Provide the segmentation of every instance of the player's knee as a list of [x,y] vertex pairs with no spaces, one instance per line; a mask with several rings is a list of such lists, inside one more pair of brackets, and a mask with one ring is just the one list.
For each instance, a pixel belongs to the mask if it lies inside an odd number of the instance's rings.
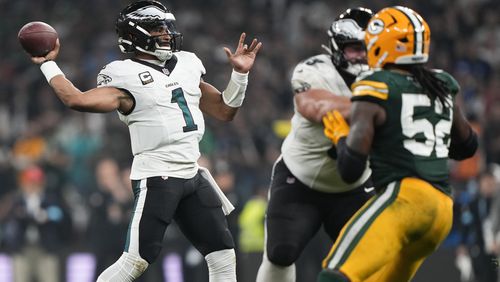
[[317,280],[317,282],[350,282],[350,280],[344,275],[340,272],[335,270],[327,269],[323,269],[319,274]]
[[296,245],[290,244],[278,244],[274,246],[267,249],[267,255],[270,262],[279,266],[283,266],[284,267],[292,265],[298,258],[300,251]]

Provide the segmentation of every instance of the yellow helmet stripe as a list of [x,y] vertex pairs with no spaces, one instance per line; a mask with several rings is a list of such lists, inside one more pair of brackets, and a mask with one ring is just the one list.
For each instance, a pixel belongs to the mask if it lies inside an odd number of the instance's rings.
[[397,6],[393,7],[402,13],[409,19],[413,26],[414,30],[414,39],[415,37],[414,48],[413,53],[416,55],[421,55],[423,54],[424,44],[424,35],[425,29],[422,23],[422,22],[416,14],[411,10],[405,7],[399,6]]

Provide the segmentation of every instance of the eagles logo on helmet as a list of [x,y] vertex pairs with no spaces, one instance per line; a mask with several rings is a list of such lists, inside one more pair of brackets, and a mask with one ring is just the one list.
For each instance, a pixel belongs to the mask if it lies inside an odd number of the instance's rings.
[[348,44],[357,44],[364,45],[364,31],[373,14],[371,10],[363,7],[354,8],[348,9],[337,17],[333,22],[327,33],[329,37],[329,47],[323,46],[332,56],[332,60],[335,66],[344,69],[353,75],[357,75],[363,71],[368,70],[368,67],[365,61],[348,61],[345,56],[344,49]]
[[[116,31],[119,37],[118,41],[120,49],[123,53],[129,53],[138,51],[156,56],[160,61],[165,61],[171,58],[173,54],[181,49],[182,41],[182,34],[178,32],[175,27],[175,18],[171,11],[158,1],[150,0],[142,0],[130,4],[121,11],[116,22]],[[169,42],[162,42],[158,36],[151,36],[150,32],[154,29],[164,25],[170,37]]]

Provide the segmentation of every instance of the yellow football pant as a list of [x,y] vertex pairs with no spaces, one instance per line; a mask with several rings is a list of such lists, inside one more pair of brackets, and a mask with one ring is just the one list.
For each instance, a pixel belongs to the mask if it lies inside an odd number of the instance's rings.
[[431,254],[446,237],[450,230],[452,223],[452,208],[453,202],[451,198],[425,181],[415,178],[405,178],[401,181],[390,184],[362,207],[350,220],[344,227],[329,254],[323,262],[323,267],[338,270],[344,274],[353,282],[363,281],[368,282],[400,282],[409,281],[427,256]]

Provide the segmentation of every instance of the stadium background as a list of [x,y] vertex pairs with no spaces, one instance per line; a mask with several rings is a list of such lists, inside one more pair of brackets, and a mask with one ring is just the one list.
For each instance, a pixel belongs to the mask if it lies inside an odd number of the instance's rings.
[[[234,47],[241,31],[262,41],[264,46],[251,73],[245,104],[232,123],[226,124],[207,118],[207,128],[201,147],[204,164],[210,166],[215,177],[238,209],[229,218],[232,231],[239,244],[238,273],[239,281],[252,281],[261,256],[264,201],[272,164],[276,158],[293,109],[289,80],[293,66],[300,60],[322,51],[320,45],[327,43],[326,31],[333,18],[348,7],[364,6],[376,11],[385,6],[402,4],[413,8],[426,19],[432,30],[430,66],[450,71],[461,83],[463,108],[481,135],[481,148],[475,158],[460,164],[451,163],[451,176],[456,189],[455,223],[451,234],[442,247],[426,262],[414,281],[459,281],[458,272],[454,265],[455,251],[463,233],[458,223],[465,217],[464,210],[471,198],[478,195],[478,175],[487,168],[500,162],[500,56],[500,6],[495,0],[384,1],[226,0],[162,1],[172,8],[177,20],[177,29],[185,35],[183,49],[194,52],[201,58],[207,70],[206,80],[221,89],[226,85],[230,70],[221,46]],[[17,41],[19,27],[30,21],[41,20],[53,25],[59,33],[62,47],[58,63],[67,76],[82,90],[94,87],[97,73],[104,64],[121,57],[114,32],[114,22],[118,13],[129,1],[119,0],[57,1],[53,0],[13,1],[0,0],[0,36],[1,40],[0,75],[0,282],[12,281],[12,256],[28,245],[20,239],[27,234],[16,234],[15,200],[22,183],[44,180],[44,190],[54,197],[57,211],[50,214],[56,220],[65,215],[43,241],[35,239],[30,243],[57,255],[61,260],[61,281],[91,281],[97,258],[102,258],[108,266],[120,252],[132,199],[127,178],[132,157],[127,128],[118,119],[116,113],[102,114],[84,114],[66,109],[51,91],[37,67],[33,66]],[[164,253],[140,281],[208,281],[203,260],[172,225],[167,232]],[[322,233],[306,250],[298,264],[298,282],[313,281],[329,242]],[[496,198],[500,194],[496,183]]]

